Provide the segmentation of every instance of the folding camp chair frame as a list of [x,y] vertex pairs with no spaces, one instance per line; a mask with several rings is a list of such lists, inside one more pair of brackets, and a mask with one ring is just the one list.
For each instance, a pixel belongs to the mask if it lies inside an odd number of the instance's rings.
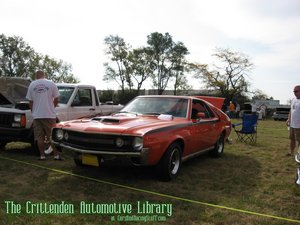
[[[235,128],[241,125],[243,126],[243,121],[242,123],[232,124],[232,126],[237,135],[237,140],[245,143],[249,143],[253,144],[256,143],[257,139],[257,124],[258,116],[254,114],[255,115],[250,115],[256,117],[256,121],[255,122],[251,127],[252,127],[252,131],[244,131],[243,127],[239,130]],[[242,119],[244,120],[243,116]]]

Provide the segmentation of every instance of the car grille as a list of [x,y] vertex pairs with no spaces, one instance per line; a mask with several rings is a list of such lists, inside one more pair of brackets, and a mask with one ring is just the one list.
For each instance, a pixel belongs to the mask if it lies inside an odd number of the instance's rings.
[[[64,144],[68,146],[87,150],[102,151],[116,151],[121,152],[134,151],[132,146],[133,138],[135,137],[131,136],[111,135],[107,134],[91,133],[86,133],[74,131],[65,130],[64,133],[64,138],[62,142]],[[116,139],[121,137],[124,141],[124,145],[121,147],[117,147],[116,144]]]
[[11,127],[11,125],[13,121],[14,115],[12,114],[6,114],[0,113],[0,126],[3,127]]

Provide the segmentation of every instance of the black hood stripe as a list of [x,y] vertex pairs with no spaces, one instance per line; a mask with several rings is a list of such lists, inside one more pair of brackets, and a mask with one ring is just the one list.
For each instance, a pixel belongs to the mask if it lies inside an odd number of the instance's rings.
[[160,128],[152,130],[149,131],[145,133],[145,135],[150,134],[161,132],[169,131],[172,130],[180,128],[193,126],[201,124],[203,124],[216,123],[220,121],[218,120],[215,120],[211,121],[202,121],[195,123],[191,122],[187,123],[174,125]]

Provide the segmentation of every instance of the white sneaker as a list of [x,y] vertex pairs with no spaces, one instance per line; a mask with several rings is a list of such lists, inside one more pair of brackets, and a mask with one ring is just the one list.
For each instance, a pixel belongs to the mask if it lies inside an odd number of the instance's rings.
[[44,152],[46,153],[44,154],[48,154],[47,155],[51,153],[52,153],[53,149],[50,145]]
[[56,155],[55,157],[54,155],[54,160],[58,160],[63,161],[65,159],[61,158],[61,156],[60,155]]
[[300,164],[300,153],[297,153],[295,156],[295,161]]
[[41,156],[37,159],[40,160],[46,160],[46,157],[45,156]]
[[300,168],[297,169],[297,173],[296,182],[294,182],[298,185],[300,185]]

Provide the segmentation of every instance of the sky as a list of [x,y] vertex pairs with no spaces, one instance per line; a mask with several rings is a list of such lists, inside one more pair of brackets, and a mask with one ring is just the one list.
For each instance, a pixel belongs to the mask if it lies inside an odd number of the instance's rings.
[[[109,61],[104,53],[104,38],[110,35],[118,35],[134,48],[147,45],[147,36],[154,32],[169,33],[175,42],[183,42],[190,52],[187,58],[189,61],[212,65],[214,61],[212,55],[216,48],[228,48],[234,51],[246,54],[255,66],[247,78],[251,85],[252,90],[259,89],[269,96],[279,100],[281,104],[286,104],[293,96],[293,87],[300,83],[300,0],[153,0],[13,0],[0,0],[0,32],[8,36],[19,36],[37,52],[44,54],[71,64],[73,73],[81,82],[95,85],[98,89],[117,88],[116,84],[104,82],[102,78],[104,73],[103,63]],[[189,79],[190,84],[195,89],[203,89],[203,83],[199,80]]]

